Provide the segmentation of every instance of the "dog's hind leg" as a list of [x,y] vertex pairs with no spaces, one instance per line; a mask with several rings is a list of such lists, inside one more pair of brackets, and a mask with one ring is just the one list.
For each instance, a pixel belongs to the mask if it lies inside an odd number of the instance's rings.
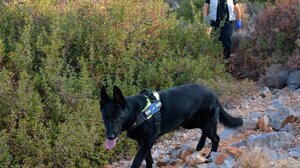
[[211,121],[211,123],[209,124],[211,128],[209,130],[207,136],[208,134],[208,136],[211,140],[212,145],[211,150],[208,156],[206,157],[209,158],[212,151],[213,152],[217,152],[218,147],[220,139],[220,138],[217,134],[217,121]]
[[203,130],[202,129],[202,134],[200,139],[196,148],[197,151],[201,151],[205,144],[206,138],[207,136],[205,131]]

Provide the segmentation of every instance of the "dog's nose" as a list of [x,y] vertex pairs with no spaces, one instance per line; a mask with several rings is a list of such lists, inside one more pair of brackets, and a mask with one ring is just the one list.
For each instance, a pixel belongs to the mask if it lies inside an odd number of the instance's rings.
[[116,134],[114,133],[110,133],[112,134],[109,134],[107,138],[111,140],[115,139],[116,138]]

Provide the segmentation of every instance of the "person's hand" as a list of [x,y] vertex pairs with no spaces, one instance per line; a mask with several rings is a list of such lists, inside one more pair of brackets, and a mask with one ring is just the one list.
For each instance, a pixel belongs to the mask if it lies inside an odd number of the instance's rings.
[[207,17],[209,16],[205,16],[204,18],[206,22],[210,27],[211,24],[211,20]]
[[236,29],[238,29],[242,28],[242,21],[240,20],[236,20],[235,25]]

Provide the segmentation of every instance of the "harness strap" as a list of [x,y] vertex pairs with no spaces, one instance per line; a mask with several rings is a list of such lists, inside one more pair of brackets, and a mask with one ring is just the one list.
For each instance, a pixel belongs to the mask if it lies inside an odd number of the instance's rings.
[[154,114],[155,122],[156,132],[156,136],[157,138],[160,134],[161,132],[161,115],[160,111]]
[[162,105],[159,99],[159,96],[157,92],[153,92],[147,89],[148,90],[143,90],[141,93],[142,95],[143,93],[146,98],[147,104],[140,114],[137,117],[135,122],[131,128],[129,129],[131,130],[137,127],[141,124],[146,120],[151,118],[154,117],[155,121],[156,137],[158,137],[160,135],[161,131],[161,116],[160,109]]

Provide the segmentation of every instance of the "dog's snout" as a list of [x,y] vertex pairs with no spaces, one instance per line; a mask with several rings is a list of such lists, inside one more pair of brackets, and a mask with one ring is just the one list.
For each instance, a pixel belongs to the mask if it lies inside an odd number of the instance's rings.
[[116,134],[114,133],[112,133],[108,135],[107,138],[111,140],[115,139],[116,138]]

